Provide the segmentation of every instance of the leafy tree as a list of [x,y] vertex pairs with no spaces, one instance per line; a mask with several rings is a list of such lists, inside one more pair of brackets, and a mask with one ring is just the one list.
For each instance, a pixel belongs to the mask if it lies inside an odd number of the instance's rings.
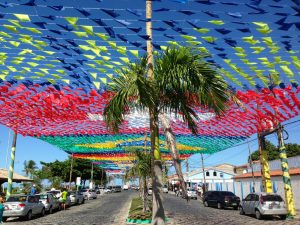
[[116,133],[123,121],[126,114],[130,111],[139,110],[149,113],[150,123],[151,148],[154,161],[153,168],[152,186],[153,190],[153,223],[158,224],[163,224],[165,217],[161,196],[162,178],[162,168],[159,145],[159,129],[158,118],[160,114],[171,112],[185,121],[191,131],[197,135],[197,123],[199,118],[194,108],[200,105],[212,110],[219,116],[226,108],[226,103],[229,99],[227,87],[219,72],[204,60],[203,55],[189,48],[183,47],[172,47],[161,53],[156,55],[154,69],[154,79],[147,78],[147,58],[143,57],[139,62],[132,63],[118,71],[119,76],[113,77],[108,89],[115,93],[104,109],[104,118],[108,128]]
[[151,160],[151,155],[146,152],[143,152],[139,150],[136,150],[135,153],[137,160],[134,166],[128,170],[125,176],[126,176],[127,180],[130,178],[134,178],[138,177],[140,178],[140,182],[142,182],[142,194],[143,208],[143,212],[147,211],[148,208],[149,210],[148,204],[148,200],[147,195],[148,197],[147,188],[147,181],[148,179],[151,175],[151,164],[152,158]]
[[[72,161],[71,157],[64,161],[59,161],[57,160],[53,162],[48,163],[44,162],[40,162],[43,166],[41,170],[39,172],[41,173],[41,177],[48,179],[53,183],[51,184],[57,186],[58,182],[69,182],[69,179],[71,167],[71,161]],[[76,180],[76,177],[81,177],[82,181],[85,185],[86,180],[89,180],[91,177],[91,161],[83,159],[73,159],[73,167],[71,180],[72,182]],[[93,175],[94,181],[100,182],[102,179],[102,181],[106,179],[106,174],[102,170],[102,169],[98,167],[94,167],[93,170]]]
[[[279,149],[273,144],[270,141],[266,140],[265,143],[265,149],[268,153],[268,159],[271,160],[280,159],[279,154]],[[287,157],[291,157],[295,156],[300,155],[300,145],[293,143],[288,143],[284,146],[286,147]],[[251,157],[253,161],[259,160],[259,150],[257,150],[251,154]],[[249,157],[248,162],[250,159]]]

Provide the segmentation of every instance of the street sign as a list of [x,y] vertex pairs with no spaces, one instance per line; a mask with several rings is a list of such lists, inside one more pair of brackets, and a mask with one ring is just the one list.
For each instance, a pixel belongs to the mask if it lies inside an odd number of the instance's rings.
[[81,183],[81,177],[76,177],[76,184],[78,187]]

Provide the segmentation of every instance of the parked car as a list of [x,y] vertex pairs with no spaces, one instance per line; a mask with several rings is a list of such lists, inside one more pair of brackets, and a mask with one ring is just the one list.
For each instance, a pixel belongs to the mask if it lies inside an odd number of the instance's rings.
[[69,193],[71,204],[71,205],[80,204],[84,204],[85,202],[84,196],[83,196],[82,192],[76,191],[70,191]]
[[128,185],[124,184],[126,185],[123,185],[123,190],[128,190],[129,189]]
[[187,195],[189,198],[197,200],[197,191],[194,189],[187,189]]
[[46,212],[50,213],[50,214],[54,212],[52,211],[59,211],[61,208],[60,202],[58,198],[57,198],[53,195],[50,193],[45,193],[43,194],[39,194],[39,201],[43,203],[45,208]]
[[97,198],[97,194],[96,194],[95,190],[91,189],[83,189],[79,191],[83,194],[84,198],[85,199],[89,200],[90,199],[95,199]]
[[61,190],[51,190],[46,192],[49,193],[53,195],[57,198],[59,199],[61,196]]
[[153,192],[152,187],[149,187],[147,193],[148,191],[148,195],[152,195]]
[[122,191],[122,187],[120,186],[112,186],[112,192],[116,192],[114,193],[118,192],[121,192]]
[[163,193],[168,193],[168,187],[166,186],[164,186],[162,190],[163,190]]
[[111,187],[107,187],[104,189],[104,193],[109,194],[107,193],[112,193],[112,188]]
[[264,216],[278,216],[282,219],[285,220],[287,216],[288,213],[284,202],[281,196],[277,194],[271,193],[252,193],[248,195],[247,195],[245,199],[244,198],[240,206],[240,213],[241,215],[246,214],[250,214],[255,215],[257,219],[261,219]]
[[37,215],[44,216],[45,214],[45,208],[44,204],[39,201],[39,196],[37,195],[30,195],[32,196],[26,195],[11,195],[4,204],[4,208],[5,208],[3,215],[3,221],[5,221],[10,217],[22,217],[28,220],[32,220],[32,216]]
[[234,193],[227,191],[208,191],[204,193],[203,198],[203,203],[205,207],[214,206],[218,208],[219,209],[225,208],[232,207],[236,210],[237,210],[240,204],[240,198],[235,195]]
[[95,188],[96,195],[97,194],[101,194],[101,192],[100,188]]

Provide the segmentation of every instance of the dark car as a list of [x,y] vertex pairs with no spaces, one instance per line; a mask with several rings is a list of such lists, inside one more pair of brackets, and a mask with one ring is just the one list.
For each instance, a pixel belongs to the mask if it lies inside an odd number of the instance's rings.
[[219,209],[225,208],[232,207],[236,210],[237,210],[240,204],[240,198],[235,195],[234,193],[227,191],[207,191],[203,196],[203,203],[205,207],[213,206],[218,208]]

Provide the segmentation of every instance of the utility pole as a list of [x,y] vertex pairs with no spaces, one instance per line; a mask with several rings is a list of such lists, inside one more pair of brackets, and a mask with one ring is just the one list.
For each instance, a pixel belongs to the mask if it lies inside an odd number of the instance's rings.
[[[294,217],[296,214],[295,204],[294,200],[293,193],[290,176],[289,171],[288,159],[287,158],[286,149],[284,141],[283,134],[284,129],[280,122],[275,118],[276,124],[275,124],[277,131],[278,141],[278,145],[280,153],[279,156],[281,161],[281,165],[283,174],[283,179],[285,195],[287,209],[290,217]],[[270,85],[273,86],[274,82],[272,77],[269,73]],[[272,95],[276,100],[276,95],[273,90],[271,90]],[[275,115],[276,117],[277,113],[278,108],[276,106],[275,108]]]
[[91,164],[91,182],[93,182],[93,161]]
[[249,157],[249,161],[251,169],[252,175],[253,186],[251,191],[254,193],[255,193],[255,181],[253,167],[253,163],[250,149],[249,140],[248,143],[248,147]]
[[17,136],[17,132],[13,132],[13,138],[11,152],[11,160],[9,169],[8,180],[7,190],[6,194],[6,198],[7,200],[10,196],[12,192],[12,188],[13,176],[14,170],[15,154],[16,148]]
[[203,186],[202,184],[203,194],[204,194],[206,190],[206,178],[205,174],[204,161],[203,153],[201,153],[201,158],[202,166],[203,180]]
[[186,169],[187,179],[187,183],[190,185],[188,185],[190,189],[191,187],[189,179],[189,163],[187,158],[186,160]]
[[73,154],[72,152],[71,159],[71,165],[69,179],[69,190],[71,190],[71,183],[72,179],[73,165],[74,157],[73,159]]

